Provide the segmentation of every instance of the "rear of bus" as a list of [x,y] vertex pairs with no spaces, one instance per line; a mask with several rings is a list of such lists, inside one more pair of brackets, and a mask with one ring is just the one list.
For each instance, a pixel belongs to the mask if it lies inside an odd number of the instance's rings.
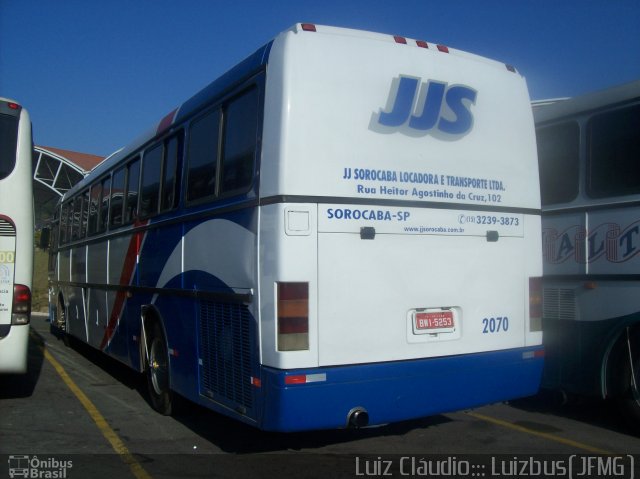
[[24,373],[27,369],[27,354],[31,299],[31,290],[33,270],[33,206],[32,183],[32,148],[31,123],[27,112],[19,103],[0,97],[0,373]]
[[513,67],[435,44],[401,37],[302,24],[275,38],[268,60],[260,183],[259,289],[261,382],[265,400],[261,421],[263,429],[294,430],[382,424],[529,395],[538,390],[542,363],[539,299],[541,267],[540,205],[534,128],[525,80]]

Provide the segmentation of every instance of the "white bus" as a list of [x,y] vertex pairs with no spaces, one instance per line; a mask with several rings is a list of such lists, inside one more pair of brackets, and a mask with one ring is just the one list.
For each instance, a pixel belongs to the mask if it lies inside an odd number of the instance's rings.
[[575,98],[534,105],[539,157],[543,214],[544,288],[544,322],[546,361],[543,383],[545,387],[561,389],[568,393],[620,399],[635,418],[640,419],[640,278],[640,80]]
[[31,302],[31,290],[33,271],[33,232],[32,153],[33,149],[30,118],[26,110],[17,102],[0,97],[0,373],[24,373],[27,369],[27,355]]
[[152,406],[169,414],[176,394],[265,430],[287,431],[384,424],[534,394],[538,389],[543,360],[540,321],[541,234],[540,209],[534,125],[525,80],[513,67],[440,45],[404,37],[297,23],[163,118],[154,129],[100,165],[62,199],[58,213],[59,233],[53,247],[52,319],[59,328],[147,375]]

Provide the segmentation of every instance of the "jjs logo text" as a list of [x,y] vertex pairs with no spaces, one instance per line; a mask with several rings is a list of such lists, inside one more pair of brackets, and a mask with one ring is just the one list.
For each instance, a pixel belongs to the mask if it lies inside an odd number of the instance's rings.
[[380,125],[392,128],[396,128],[400,131],[407,127],[416,134],[429,132],[434,129],[442,133],[452,135],[462,135],[467,133],[471,130],[473,123],[473,117],[470,107],[476,103],[477,91],[465,85],[452,85],[434,80],[422,83],[419,78],[400,75],[398,79],[394,80],[389,98],[387,111],[380,110],[377,120]]

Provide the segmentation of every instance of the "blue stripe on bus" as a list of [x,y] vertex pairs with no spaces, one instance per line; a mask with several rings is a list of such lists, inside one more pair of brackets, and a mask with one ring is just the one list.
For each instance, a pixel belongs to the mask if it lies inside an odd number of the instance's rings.
[[[346,427],[348,411],[359,406],[367,410],[371,425],[383,424],[427,416],[535,394],[538,390],[544,361],[542,356],[530,353],[542,350],[541,346],[455,356],[372,364],[284,371],[262,366],[262,392],[265,403],[260,427],[266,430],[285,431]],[[326,381],[301,384],[285,385],[286,375],[326,374]]]

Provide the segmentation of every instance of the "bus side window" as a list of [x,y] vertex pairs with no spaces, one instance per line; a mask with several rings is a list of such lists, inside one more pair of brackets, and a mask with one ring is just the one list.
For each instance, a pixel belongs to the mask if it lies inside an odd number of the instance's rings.
[[577,122],[568,122],[541,128],[536,131],[539,163],[539,170],[541,190],[541,201],[543,205],[571,202],[577,197],[579,188],[579,144],[580,130]]
[[221,172],[221,194],[244,191],[252,184],[256,145],[258,117],[258,88],[253,88],[228,104],[225,110],[223,154]]
[[89,216],[88,223],[88,233],[90,236],[98,232],[98,223],[99,207],[102,189],[102,184],[103,183],[99,182],[92,185],[90,192]]
[[123,211],[124,203],[123,199],[124,195],[126,173],[124,167],[114,172],[112,180],[111,194],[110,197],[110,223],[111,227],[120,227],[123,223]]
[[187,201],[192,202],[209,197],[213,197],[216,193],[215,188],[216,181],[220,120],[220,110],[214,110],[197,120],[191,125],[188,144]]
[[59,244],[65,244],[68,239],[68,230],[67,226],[68,216],[68,212],[70,203],[68,202],[62,205],[61,209],[59,229]]
[[85,238],[87,234],[88,221],[89,207],[89,191],[87,188],[82,194],[82,210],[81,217],[80,234],[80,238]]
[[82,197],[83,196],[79,195],[74,198],[73,205],[72,223],[71,230],[71,241],[76,240],[80,238],[80,232],[82,209]]
[[100,211],[98,229],[100,233],[106,231],[108,223],[109,203],[109,199],[111,188],[111,178],[107,176],[102,182],[102,194],[100,202]]
[[124,220],[126,224],[133,222],[137,217],[137,207],[140,171],[140,160],[139,158],[129,164],[127,168],[127,184],[125,198],[125,209],[124,207],[125,216]]
[[142,170],[142,176],[140,196],[139,215],[142,219],[157,214],[159,207],[160,181],[163,152],[163,145],[159,144],[146,151],[143,157]]
[[177,204],[179,181],[179,175],[181,161],[182,149],[182,134],[169,138],[165,143],[165,154],[162,183],[161,198],[161,203],[160,210],[163,211],[169,210],[178,205]]
[[587,162],[588,166],[587,189],[590,196],[596,198],[600,198],[636,194],[640,194],[640,136],[637,129],[640,124],[640,105],[634,105],[629,107],[606,112],[596,115],[589,120],[587,138]]

